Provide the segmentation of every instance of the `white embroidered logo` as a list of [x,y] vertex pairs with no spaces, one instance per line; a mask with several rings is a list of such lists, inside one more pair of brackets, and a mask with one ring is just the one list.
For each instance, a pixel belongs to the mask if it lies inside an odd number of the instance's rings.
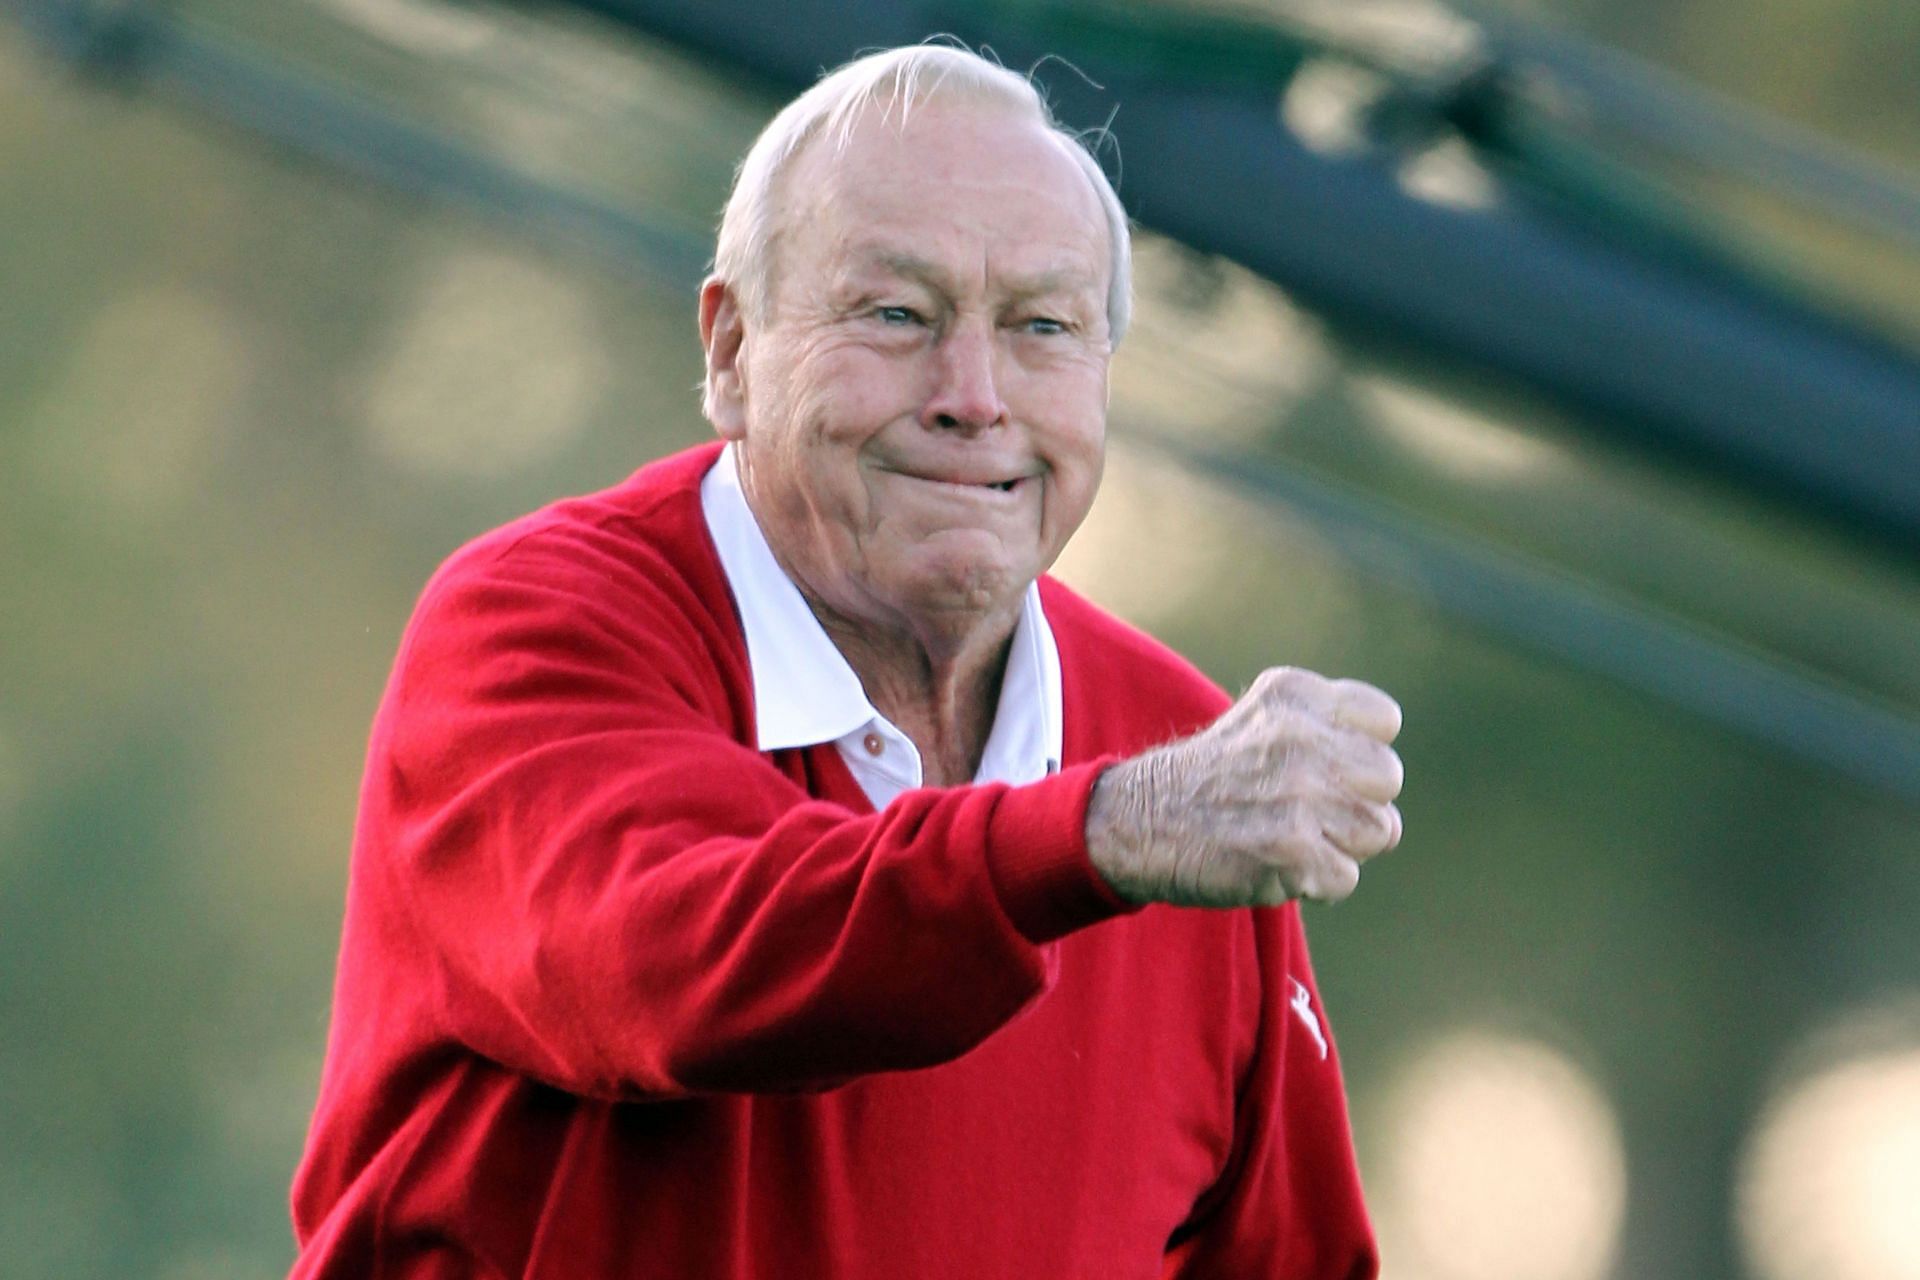
[[1313,1008],[1309,991],[1300,981],[1290,976],[1288,980],[1291,987],[1290,1006],[1312,1036],[1317,1046],[1319,1057],[1323,1060],[1327,1058],[1329,1051],[1328,1043],[1316,1013]]

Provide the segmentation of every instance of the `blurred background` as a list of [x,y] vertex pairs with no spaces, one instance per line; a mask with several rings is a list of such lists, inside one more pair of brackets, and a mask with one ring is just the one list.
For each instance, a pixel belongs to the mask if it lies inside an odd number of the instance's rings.
[[597,488],[708,433],[697,412],[693,293],[734,162],[772,110],[819,69],[866,47],[950,31],[1039,73],[1070,123],[1113,128],[1102,153],[1140,225],[1138,326],[1116,358],[1110,478],[1058,573],[1184,651],[1230,689],[1277,661],[1368,678],[1404,703],[1408,839],[1348,904],[1307,913],[1391,1280],[1898,1280],[1920,1276],[1920,33],[1912,0],[1100,0],[497,3],[487,0],[0,1],[0,1050],[0,1275],[209,1278],[281,1274],[293,1256],[284,1200],[319,1074],[361,750],[396,639],[425,576],[461,541],[557,495]]

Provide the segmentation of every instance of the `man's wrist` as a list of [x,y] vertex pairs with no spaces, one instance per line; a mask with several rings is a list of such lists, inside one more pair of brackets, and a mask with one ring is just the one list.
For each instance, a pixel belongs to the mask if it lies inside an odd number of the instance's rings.
[[1137,758],[1116,763],[1103,770],[1090,792],[1085,822],[1085,838],[1088,857],[1094,868],[1117,896],[1138,906],[1152,899],[1141,880],[1145,801],[1142,762]]

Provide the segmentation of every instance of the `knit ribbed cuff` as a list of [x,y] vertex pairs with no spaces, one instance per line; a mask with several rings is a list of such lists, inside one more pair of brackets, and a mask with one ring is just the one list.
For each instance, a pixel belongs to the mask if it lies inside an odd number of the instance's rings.
[[1137,909],[1116,894],[1090,862],[1086,847],[1085,818],[1092,788],[1113,757],[1070,767],[1040,782],[1008,789],[1001,797],[990,820],[987,853],[990,873],[1004,910],[1022,934],[1037,945],[1051,942],[1077,929]]

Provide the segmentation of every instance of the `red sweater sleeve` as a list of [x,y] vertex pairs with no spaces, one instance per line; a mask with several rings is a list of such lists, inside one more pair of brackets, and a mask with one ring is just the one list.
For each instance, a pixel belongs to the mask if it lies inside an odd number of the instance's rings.
[[1315,984],[1297,906],[1253,912],[1263,975],[1261,1026],[1253,1060],[1236,1099],[1234,1144],[1221,1178],[1200,1198],[1190,1219],[1170,1244],[1162,1280],[1215,1280],[1275,1276],[1314,1280],[1374,1280],[1380,1268],[1353,1152],[1337,1054]]
[[821,1088],[869,1072],[926,1066],[963,1055],[1046,989],[1055,971],[1052,940],[1122,909],[1084,855],[1083,810],[1099,765],[1083,765],[1026,788],[992,785],[910,792],[878,815],[814,799],[769,760],[736,740],[720,637],[679,570],[603,530],[561,528],[462,555],[440,574],[415,615],[373,734],[355,858],[356,895],[378,902],[425,991],[432,1034],[572,1092],[610,1098],[658,1098],[695,1092]]

